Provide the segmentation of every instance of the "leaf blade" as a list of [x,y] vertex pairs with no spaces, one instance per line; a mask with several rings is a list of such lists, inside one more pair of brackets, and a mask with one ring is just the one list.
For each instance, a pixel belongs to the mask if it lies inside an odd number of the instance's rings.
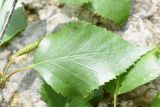
[[[18,2],[16,6],[16,9],[14,11],[8,26],[6,33],[5,33],[3,38],[0,44],[1,45],[3,44],[12,38],[18,33],[24,29],[27,25],[27,18],[25,12],[25,11],[22,5]],[[7,0],[4,4],[1,10],[0,11],[1,11],[0,18],[0,31],[1,31],[4,24],[4,23],[9,11],[8,9],[12,2],[9,1],[11,0]]]
[[105,18],[109,20],[115,24],[119,25],[123,25],[128,19],[130,13],[131,5],[131,1],[129,0],[94,0],[93,5],[94,9],[95,7],[95,12]]
[[152,107],[160,107],[160,94],[156,94],[158,95],[153,99],[151,106]]
[[62,3],[71,4],[77,4],[81,5],[81,4],[90,2],[92,5],[93,9],[92,11],[106,19],[108,22],[112,22],[113,24],[118,25],[120,26],[125,24],[127,21],[130,14],[131,6],[131,0],[56,0]]
[[119,92],[120,94],[128,92],[136,88],[137,87],[149,82],[152,80],[153,80],[160,75],[160,68],[159,66],[160,64],[159,49],[156,49],[160,47],[158,47],[156,48],[141,58],[137,63],[138,64],[135,64],[134,68],[129,71],[122,83],[122,85],[119,90]]
[[49,107],[92,107],[91,105],[81,98],[80,97],[70,98],[64,97],[61,95],[56,93],[50,86],[45,83],[43,85],[42,83],[41,90],[41,94],[43,98],[46,102],[48,106]]
[[41,86],[41,95],[43,99],[44,99],[48,106],[49,107],[55,107],[53,106],[58,107],[62,107],[66,104],[67,100],[68,99],[56,93],[50,86],[45,83],[44,82]]
[[[105,90],[113,94],[116,93],[117,95],[129,92],[140,86],[145,84],[153,80],[160,75],[160,70],[159,63],[160,65],[159,51],[159,47],[155,47],[154,49],[149,52],[136,62],[132,67],[128,69],[126,73],[122,74],[117,78],[119,79],[115,79],[105,85]],[[115,89],[116,85],[118,85],[119,86],[117,90]]]
[[[39,48],[36,52],[34,60],[34,64],[45,62],[45,63],[35,66],[34,69],[39,72],[46,82],[58,93],[60,93],[65,96],[73,96],[80,95],[84,96],[86,94],[91,92],[91,90],[98,89],[98,87],[109,81],[113,79],[118,75],[122,73],[138,59],[141,58],[139,57],[151,49],[144,48],[135,46],[125,41],[116,35],[102,28],[100,28],[85,22],[70,22],[61,32],[44,38],[40,44]],[[125,62],[125,64],[121,63]]]

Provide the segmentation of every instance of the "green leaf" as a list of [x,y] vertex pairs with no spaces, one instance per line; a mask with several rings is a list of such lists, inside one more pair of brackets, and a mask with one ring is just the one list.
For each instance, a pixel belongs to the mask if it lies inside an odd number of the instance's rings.
[[99,87],[101,88],[95,90],[90,93],[90,95],[85,99],[88,99],[88,102],[93,105],[97,105],[103,98],[104,92],[103,87]]
[[41,94],[43,98],[46,102],[48,106],[49,107],[55,107],[53,106],[58,107],[63,107],[65,104],[66,106],[67,98],[63,97],[63,96],[56,93],[49,85],[45,84],[44,83],[41,87]]
[[76,98],[72,98],[67,107],[92,107],[92,105],[86,102],[80,97],[74,97]]
[[126,72],[122,74],[117,77],[116,79],[112,80],[108,83],[107,82],[103,88],[106,90],[104,91],[106,91],[112,94],[112,95],[116,94],[117,95],[119,91],[119,87],[120,88],[125,77],[128,72]]
[[41,93],[42,97],[46,102],[48,106],[49,107],[92,107],[89,103],[85,102],[82,98],[78,97],[72,98],[64,97],[61,95],[56,93],[50,86],[45,83],[41,86]]
[[94,9],[93,10],[94,12],[103,17],[109,21],[110,21],[117,25],[122,25],[126,23],[124,22],[127,22],[130,12],[131,8],[131,0],[59,0],[57,1],[69,4],[79,4],[91,2]]
[[152,107],[160,107],[160,94],[158,94],[153,100],[151,106]]
[[94,9],[95,7],[95,12],[105,18],[114,23],[118,25],[121,25],[125,23],[128,19],[130,13],[131,5],[131,1],[129,0],[94,0],[93,5]]
[[[24,29],[27,25],[27,19],[24,8],[23,8],[21,4],[17,4],[17,6],[9,23],[9,25],[3,39],[2,40],[0,44],[1,45],[3,44],[12,38],[18,33]],[[1,11],[0,18],[0,31],[2,31],[2,27],[4,26],[4,23],[6,19],[6,15],[7,16],[9,11],[8,9],[9,7],[7,6],[10,6],[10,2],[11,4],[10,0],[7,0],[4,4],[1,10],[0,11]]]
[[49,85],[58,93],[60,93],[65,96],[75,96],[80,95],[84,96],[92,90],[97,89],[102,85],[103,85],[122,73],[138,59],[149,50],[148,48],[138,47],[127,42],[117,35],[110,32],[103,28],[97,27],[88,23],[84,22],[71,22],[61,31],[55,34],[45,37],[41,42],[36,52],[34,60],[35,67],[34,67]]
[[152,80],[153,80],[160,75],[160,62],[159,49],[155,48],[157,49],[155,49],[147,54],[141,58],[129,72],[125,77],[125,78],[122,83],[122,85],[119,90],[119,93],[125,93],[130,91],[141,85],[145,84],[151,81]]
[[[149,82],[152,80],[153,80],[160,75],[160,55],[158,47],[157,47],[150,52],[145,55],[134,65],[129,69],[127,73],[121,75],[120,78],[117,79],[107,84],[106,85],[105,87],[107,91],[111,92],[112,94],[114,93],[121,94],[129,92],[140,86]],[[118,87],[116,90],[115,86],[118,85]]]

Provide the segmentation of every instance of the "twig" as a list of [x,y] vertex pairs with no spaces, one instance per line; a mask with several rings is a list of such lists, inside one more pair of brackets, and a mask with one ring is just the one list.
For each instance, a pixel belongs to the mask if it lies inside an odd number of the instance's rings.
[[8,75],[8,79],[9,78],[15,74],[21,72],[23,72],[27,70],[31,69],[36,66],[43,64],[48,62],[50,60],[46,60],[44,61],[43,61],[39,63],[35,64],[22,68],[14,70],[13,72]]
[[9,74],[8,77],[9,78],[13,75],[17,73],[26,71],[27,70],[31,69],[36,65],[31,65],[29,66],[28,66],[24,68],[18,69]]
[[13,4],[12,5],[11,11],[9,12],[6,20],[2,29],[2,32],[0,32],[0,43],[1,41],[2,40],[5,33],[7,29],[8,25],[13,13],[15,8],[18,1],[19,0],[14,0]]

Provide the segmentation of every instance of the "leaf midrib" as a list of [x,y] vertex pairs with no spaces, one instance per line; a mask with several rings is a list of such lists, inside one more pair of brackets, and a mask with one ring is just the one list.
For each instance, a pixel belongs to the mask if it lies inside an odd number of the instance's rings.
[[78,57],[82,57],[86,56],[90,57],[95,55],[100,56],[98,55],[111,54],[124,53],[131,53],[127,51],[128,52],[122,52],[118,51],[120,52],[111,52],[97,53],[89,53],[85,54],[73,55],[69,56],[59,57],[55,59],[49,59],[39,62],[41,63],[34,64],[35,66],[39,66],[38,65],[52,61],[56,60],[54,61],[58,60],[56,61],[60,60],[64,60],[67,59],[67,60]]

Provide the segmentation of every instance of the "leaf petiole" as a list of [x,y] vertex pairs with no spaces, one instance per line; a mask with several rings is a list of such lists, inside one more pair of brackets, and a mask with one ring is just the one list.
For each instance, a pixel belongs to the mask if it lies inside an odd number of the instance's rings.
[[27,70],[31,69],[36,65],[31,65],[20,69],[18,69],[9,74],[8,77],[9,78],[15,74],[21,72],[23,72]]

